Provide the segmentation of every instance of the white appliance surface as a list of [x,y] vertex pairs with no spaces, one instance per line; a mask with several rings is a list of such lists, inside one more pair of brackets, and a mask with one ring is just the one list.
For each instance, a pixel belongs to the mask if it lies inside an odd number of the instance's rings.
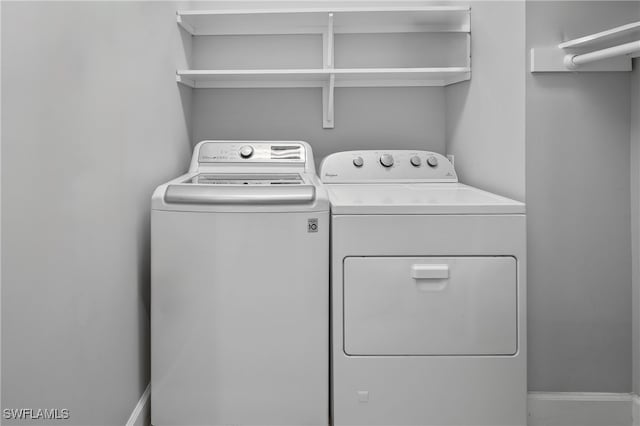
[[196,146],[188,173],[158,187],[153,195],[151,217],[152,251],[151,304],[151,399],[152,425],[327,425],[329,421],[329,275],[329,206],[326,192],[316,178],[311,148],[304,142],[233,141],[204,141]]
[[404,214],[463,214],[468,211],[477,214],[524,214],[525,204],[459,183],[401,183],[389,184],[375,183],[373,184],[337,184],[328,186],[332,207],[332,211],[336,214],[356,214],[365,212],[369,214],[387,214],[400,211]]
[[524,204],[459,183],[453,165],[441,154],[423,151],[378,150],[335,153],[325,158],[319,171],[331,201],[332,414],[333,425],[512,426],[526,426],[526,228]]
[[348,257],[344,259],[344,352],[349,355],[447,355],[451,354],[498,355],[514,355],[517,351],[517,335],[516,288],[514,279],[516,275],[516,261],[512,256],[494,257]]

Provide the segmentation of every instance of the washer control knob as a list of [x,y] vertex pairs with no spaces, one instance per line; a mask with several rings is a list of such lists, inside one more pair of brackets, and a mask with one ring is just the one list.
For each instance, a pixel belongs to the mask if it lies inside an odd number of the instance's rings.
[[244,145],[246,146],[242,146],[239,151],[241,157],[246,159],[251,157],[252,156],[254,152],[254,148],[253,147],[249,145]]
[[382,156],[381,154],[380,160],[379,160],[382,165],[387,168],[393,166],[394,162],[393,156],[390,154],[383,154]]
[[358,168],[363,166],[364,162],[363,158],[359,156],[353,159],[353,165]]
[[435,167],[438,165],[438,161],[437,157],[433,156],[431,156],[427,158],[427,164],[431,167]]
[[419,156],[415,155],[410,158],[410,162],[414,167],[418,167],[422,164],[421,159]]

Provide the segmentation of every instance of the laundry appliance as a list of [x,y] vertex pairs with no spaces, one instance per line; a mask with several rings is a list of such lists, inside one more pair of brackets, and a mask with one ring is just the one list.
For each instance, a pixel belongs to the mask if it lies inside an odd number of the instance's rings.
[[151,382],[152,425],[327,425],[329,414],[329,205],[327,196],[316,175],[311,147],[304,142],[236,141],[204,141],[196,145],[188,173],[158,187],[152,197],[151,228]]
[[320,175],[327,188],[331,204],[332,396],[333,423],[337,426],[370,425],[460,425],[526,426],[526,373],[525,204],[459,183],[452,163],[442,155],[425,151],[386,150],[341,152],[327,156],[321,164]]

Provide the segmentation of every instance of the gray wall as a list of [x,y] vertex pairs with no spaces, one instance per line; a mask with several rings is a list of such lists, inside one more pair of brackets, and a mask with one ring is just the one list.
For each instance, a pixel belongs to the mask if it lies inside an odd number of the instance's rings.
[[525,75],[524,71],[526,54],[523,48],[525,41],[525,2],[472,2],[472,80],[446,88],[446,124],[447,152],[455,155],[456,169],[461,180],[466,183],[523,201],[525,197],[524,167],[525,137],[524,127],[525,115]]
[[[430,149],[445,153],[445,126],[444,87],[426,88],[335,88],[335,129],[322,129],[322,97],[320,88],[200,89],[194,91],[192,123],[194,143],[204,139],[296,139],[310,142],[317,160],[332,152],[353,149],[397,148]],[[194,38],[192,60],[195,68],[251,68],[322,67],[322,40],[320,36],[308,35],[277,36],[218,36]],[[444,51],[433,44],[424,43],[428,38],[418,34],[402,34],[384,37],[385,43],[380,43],[380,37],[371,35],[337,35],[335,59],[337,66],[350,67],[385,66],[383,51],[394,57],[397,66],[425,66],[436,58],[445,56]]]
[[633,359],[633,389],[636,394],[640,394],[640,59],[634,59],[634,70],[632,75],[631,135],[631,224],[633,255]]
[[[526,186],[528,215],[529,389],[536,391],[572,391],[631,392],[631,310],[630,189],[629,151],[630,131],[630,73],[565,73],[527,74],[526,92]],[[630,22],[630,16],[637,16],[638,2],[537,2],[527,2],[527,48],[552,45],[563,39],[572,38]]]
[[444,96],[443,88],[383,88],[372,89],[352,88],[340,88],[335,90],[335,129],[322,129],[322,101],[320,89],[201,89],[194,92],[193,113],[192,117],[194,142],[205,139],[264,139],[303,140],[311,143],[317,161],[331,152],[347,150],[385,148],[404,149],[430,149],[441,153],[445,153]]
[[2,408],[68,408],[72,417],[64,424],[89,425],[124,425],[148,382],[149,208],[151,192],[156,185],[186,169],[190,149],[187,121],[190,92],[181,92],[175,82],[175,66],[184,63],[184,50],[175,21],[176,3],[71,2],[67,3],[2,2],[2,24]]

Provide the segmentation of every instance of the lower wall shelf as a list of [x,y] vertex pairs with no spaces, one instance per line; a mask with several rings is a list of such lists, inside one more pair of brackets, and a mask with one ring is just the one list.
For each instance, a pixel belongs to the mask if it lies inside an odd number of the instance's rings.
[[331,75],[335,75],[335,87],[386,87],[421,86],[444,86],[462,81],[469,80],[471,70],[467,67],[445,67],[435,68],[367,68],[345,69],[277,69],[245,70],[177,70],[177,82],[193,88],[246,88],[269,87],[320,87],[329,82]]
[[366,68],[344,69],[331,68],[309,69],[256,69],[234,70],[178,70],[176,76],[177,82],[192,88],[281,88],[322,87],[323,107],[323,128],[334,128],[333,109],[334,111],[333,93],[335,87],[394,87],[445,86],[471,79],[471,71],[470,67],[432,67],[430,68]]

